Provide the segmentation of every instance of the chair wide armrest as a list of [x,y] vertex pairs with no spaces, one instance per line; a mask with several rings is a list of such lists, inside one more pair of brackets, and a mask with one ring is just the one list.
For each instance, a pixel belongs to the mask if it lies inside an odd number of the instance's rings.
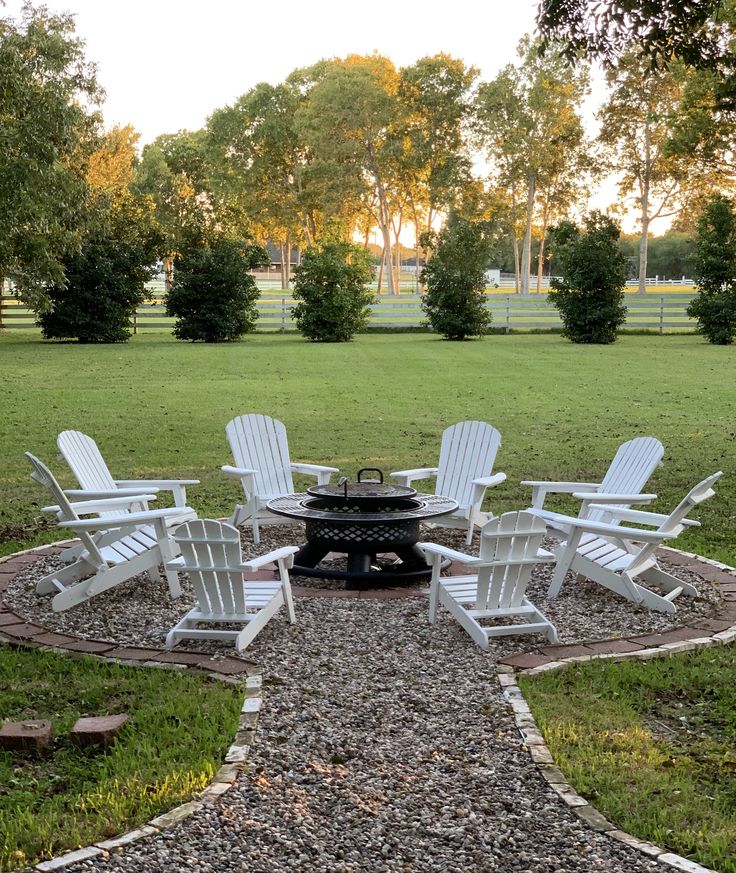
[[[132,513],[123,517],[113,518],[78,519],[59,522],[59,527],[83,531],[113,529],[118,529],[123,525],[127,527],[131,525],[143,525],[157,520],[181,515],[182,507],[172,507],[163,509]],[[195,513],[190,507],[184,507],[188,512]]]
[[417,543],[419,548],[428,555],[434,555],[468,565],[477,565],[481,563],[480,559],[435,543]]
[[677,533],[673,532],[654,531],[637,528],[627,528],[616,525],[570,517],[566,518],[562,517],[565,524],[574,529],[620,540],[629,540],[656,543],[668,539],[676,538]]
[[499,472],[487,477],[480,477],[474,480],[473,481],[473,485],[482,487],[483,488],[493,487],[507,480],[506,474],[502,472]]
[[[140,496],[142,489],[126,488],[120,488],[111,490],[83,489],[64,489],[64,493],[67,497],[74,498],[86,498],[90,500],[95,500],[114,499],[120,497]],[[149,487],[145,490],[149,493],[156,494],[159,489]]]
[[[132,506],[157,499],[155,494],[139,494],[135,495],[77,502],[70,504],[75,513],[81,515],[126,509]],[[60,507],[56,506],[42,507],[42,512],[55,513],[60,513]],[[118,517],[118,527],[121,521]],[[127,514],[124,518],[127,522]]]
[[265,565],[289,558],[295,554],[299,549],[296,547],[287,546],[274,550],[266,554],[243,563],[242,567],[247,572],[253,572]]
[[254,469],[240,468],[226,465],[221,467],[222,472],[231,477],[241,479],[245,477],[253,477],[258,471]]
[[608,493],[586,492],[573,492],[572,496],[577,499],[585,501],[589,501],[593,500],[597,505],[623,503],[627,504],[648,503],[656,499],[657,494],[620,494]]
[[438,468],[419,468],[393,472],[388,475],[398,480],[400,485],[409,486],[415,480],[425,479],[437,476],[438,472]]
[[340,472],[338,468],[320,465],[301,463],[291,463],[289,468],[295,473],[312,476],[317,479],[317,485],[329,485],[332,474]]
[[532,508],[542,509],[547,493],[555,493],[594,492],[600,487],[600,483],[571,482],[553,481],[529,480],[523,480],[520,484],[524,486],[532,488]]

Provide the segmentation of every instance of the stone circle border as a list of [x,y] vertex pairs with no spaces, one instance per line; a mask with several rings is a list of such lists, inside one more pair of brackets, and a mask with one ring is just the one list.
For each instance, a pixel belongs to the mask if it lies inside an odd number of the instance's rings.
[[[36,864],[33,869],[46,873],[113,851],[174,826],[226,793],[249,767],[247,761],[255,735],[262,702],[262,676],[259,668],[243,659],[229,658],[205,666],[208,659],[199,653],[125,647],[99,643],[103,651],[84,646],[81,640],[74,650],[57,644],[73,638],[68,635],[55,634],[16,615],[3,604],[2,597],[9,582],[20,570],[4,571],[3,564],[27,565],[39,557],[57,554],[72,539],[51,545],[29,548],[0,558],[0,643],[46,650],[73,657],[85,655],[118,664],[200,672],[204,669],[211,680],[241,685],[245,677],[245,695],[234,740],[212,782],[193,800],[178,806],[115,838],[98,842]],[[635,637],[628,641],[611,640],[576,646],[546,646],[537,654],[522,654],[505,658],[497,665],[497,676],[504,698],[512,708],[518,729],[534,763],[542,776],[568,807],[589,826],[641,852],[667,867],[688,873],[717,873],[712,870],[618,829],[572,788],[557,768],[517,683],[517,676],[564,669],[571,664],[600,659],[619,661],[632,658],[642,660],[733,642],[736,638],[736,568],[695,554],[664,546],[669,556],[712,567],[717,571],[710,580],[722,584],[729,603],[717,622],[696,622],[693,627],[640,637],[653,640],[651,645],[638,644]],[[323,597],[340,597],[388,600],[422,595],[417,589],[399,588],[364,591],[299,588],[295,587],[294,595],[306,598]],[[698,632],[698,624],[724,624],[723,629],[709,635]],[[577,651],[564,658],[564,649]]]

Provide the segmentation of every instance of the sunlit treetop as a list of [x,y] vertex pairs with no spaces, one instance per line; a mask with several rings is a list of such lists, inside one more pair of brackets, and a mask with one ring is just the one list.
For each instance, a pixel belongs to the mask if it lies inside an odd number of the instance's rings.
[[735,65],[732,41],[735,16],[735,0],[596,0],[541,0],[538,7],[537,27],[544,44],[556,43],[571,61],[581,57],[599,61],[606,65],[615,65],[621,55],[635,43],[654,62],[678,59],[697,69],[718,69],[725,77],[730,75]]

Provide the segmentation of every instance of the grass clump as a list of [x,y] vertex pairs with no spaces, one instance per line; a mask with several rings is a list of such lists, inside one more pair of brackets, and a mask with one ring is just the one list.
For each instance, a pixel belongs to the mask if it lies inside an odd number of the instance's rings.
[[[185,801],[211,781],[236,730],[243,692],[239,688],[172,671],[123,667],[88,658],[72,658],[45,652],[6,647],[0,647],[0,715],[3,720],[52,719],[55,737],[51,749],[40,755],[0,750],[0,871],[12,870],[121,833]],[[106,715],[124,713],[131,717],[108,752],[77,748],[67,736],[77,718],[87,715]]]
[[736,754],[733,747],[736,734],[736,649],[723,647],[651,661],[590,662],[559,672],[521,679],[521,687],[556,762],[575,789],[621,829],[724,873],[736,873]]

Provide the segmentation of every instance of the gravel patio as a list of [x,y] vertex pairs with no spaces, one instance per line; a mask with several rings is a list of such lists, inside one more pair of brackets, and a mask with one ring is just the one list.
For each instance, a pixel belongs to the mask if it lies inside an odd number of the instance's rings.
[[[121,851],[78,863],[66,870],[151,870],[252,871],[258,873],[296,869],[311,873],[523,871],[530,873],[572,873],[595,870],[630,873],[658,868],[658,863],[588,827],[567,808],[537,772],[499,688],[495,670],[498,659],[545,644],[534,636],[498,638],[488,653],[480,651],[442,609],[437,626],[427,624],[427,603],[419,590],[358,598],[314,588],[297,588],[297,625],[290,626],[281,614],[266,627],[243,656],[262,666],[264,702],[249,769],[217,803],[207,805],[175,828],[131,844]],[[46,571],[53,557],[41,559],[10,583],[5,600],[19,613],[53,631],[125,644],[160,645],[172,618],[187,609],[191,593],[186,583],[183,599],[172,603],[153,584],[133,581],[66,613],[54,613],[33,591],[33,580]],[[636,608],[598,586],[567,581],[559,600],[548,604],[544,596],[550,570],[538,567],[528,595],[557,623],[562,643],[655,632],[714,616],[720,603],[714,586],[682,567],[672,569],[697,584],[702,597],[682,601],[674,618]],[[266,530],[258,552],[295,540],[293,529]],[[432,530],[430,538],[458,548],[458,533]],[[213,643],[198,644],[211,653],[232,656],[232,648]],[[295,586],[318,582],[296,578]]]

